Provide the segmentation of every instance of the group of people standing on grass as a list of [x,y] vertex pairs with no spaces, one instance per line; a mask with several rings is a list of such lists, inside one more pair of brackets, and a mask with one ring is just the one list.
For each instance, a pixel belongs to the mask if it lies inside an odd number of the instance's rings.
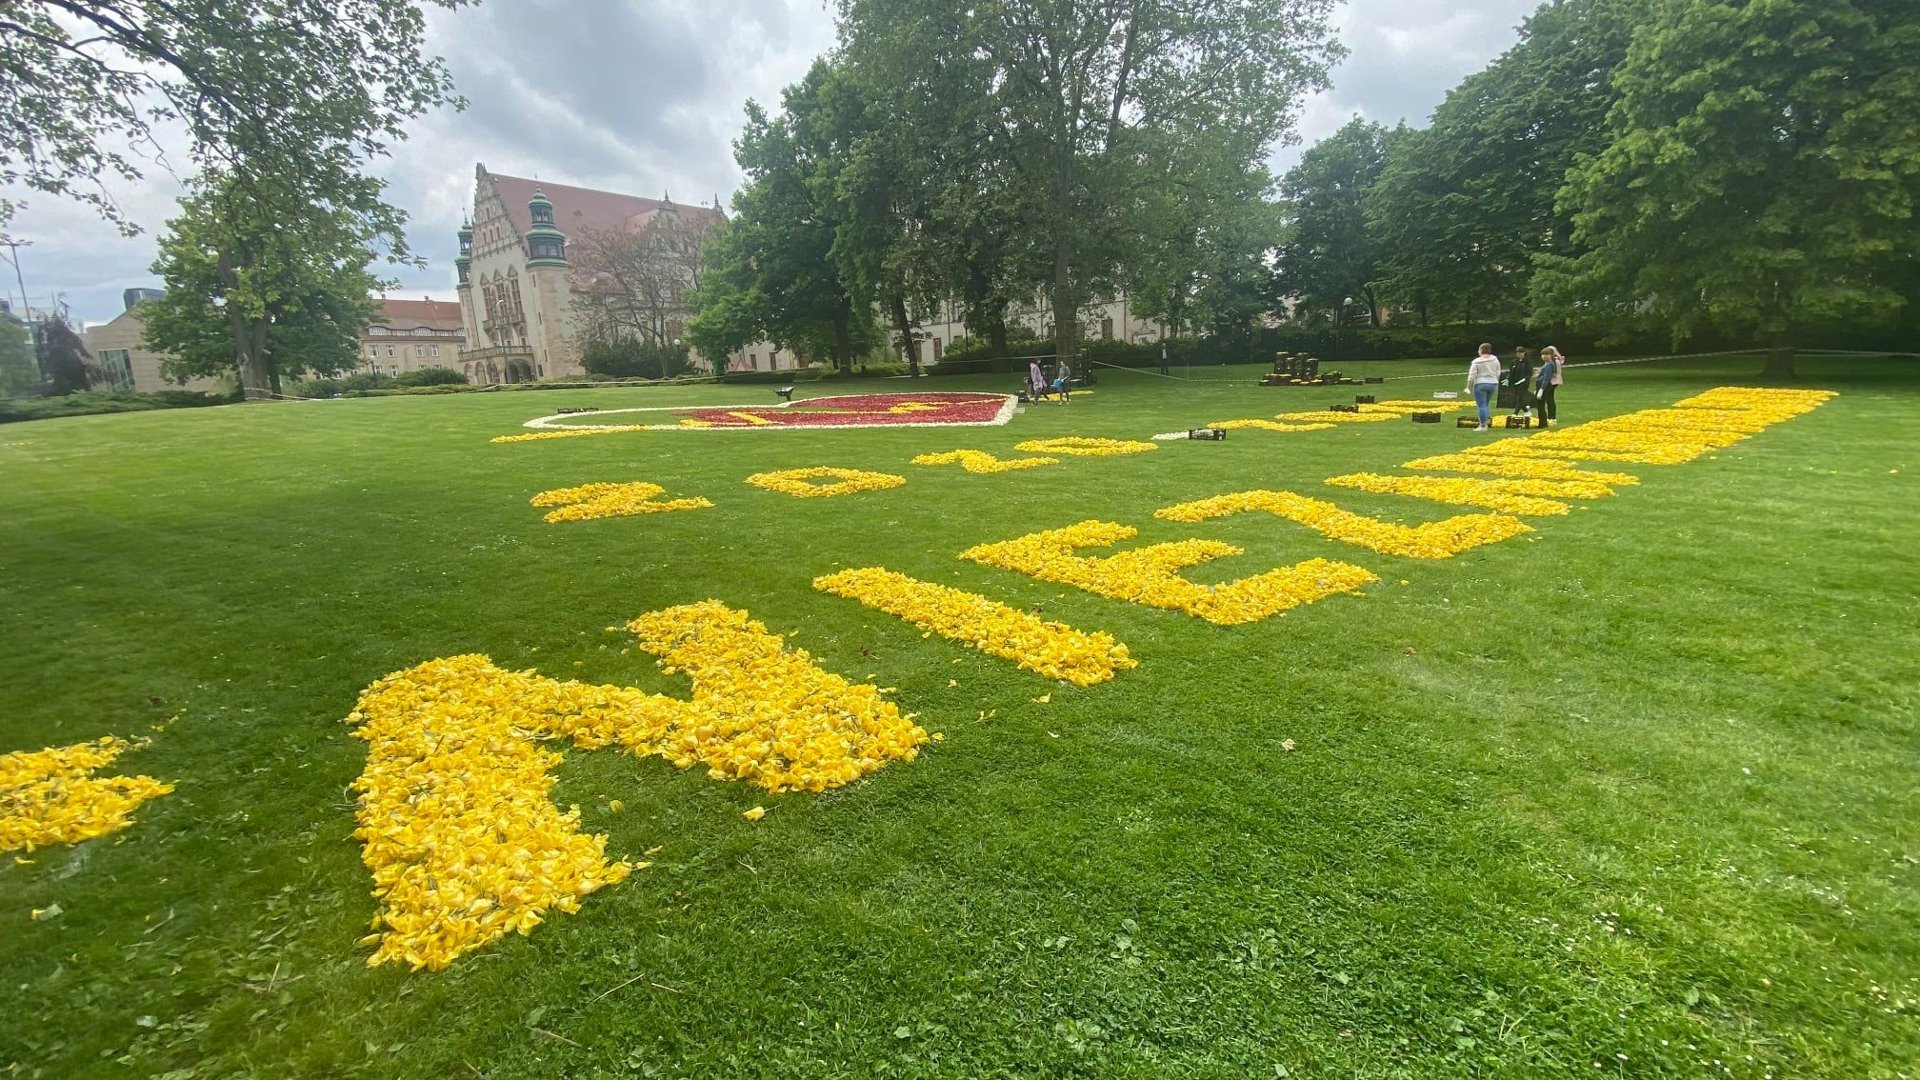
[[1512,366],[1504,371],[1490,343],[1482,343],[1468,370],[1468,390],[1473,395],[1478,411],[1478,431],[1490,430],[1492,408],[1504,379],[1505,385],[1516,388],[1514,416],[1533,416],[1537,405],[1539,427],[1557,421],[1556,391],[1562,383],[1566,359],[1555,346],[1548,346],[1539,351],[1540,363],[1536,370],[1528,348],[1516,347]]
[[1031,399],[1036,402],[1045,398],[1051,393],[1059,395],[1059,404],[1065,404],[1070,401],[1071,385],[1071,367],[1067,360],[1061,359],[1055,364],[1051,383],[1047,378],[1039,358],[1030,359],[1029,372],[1029,386]]

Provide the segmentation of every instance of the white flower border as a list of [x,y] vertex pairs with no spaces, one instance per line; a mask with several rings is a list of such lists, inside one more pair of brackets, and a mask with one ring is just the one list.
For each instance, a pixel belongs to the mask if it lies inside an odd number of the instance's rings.
[[[1009,422],[1018,401],[1012,394],[984,395],[1001,398],[1001,404],[993,418],[982,421],[936,421],[877,424],[821,424],[715,425],[655,424],[635,425],[562,423],[558,421],[578,419],[582,413],[556,413],[526,421],[522,427],[542,430],[588,431],[638,428],[651,431],[687,431],[700,432],[798,430],[813,431],[840,429],[858,430],[974,426],[1000,426]],[[772,406],[764,404],[655,406],[597,410],[595,416],[666,411],[762,410],[812,404],[856,397],[882,396],[874,394],[844,394],[782,402]],[[931,399],[963,394],[984,394],[976,391],[937,391],[924,394],[903,393],[886,395],[910,399]]]

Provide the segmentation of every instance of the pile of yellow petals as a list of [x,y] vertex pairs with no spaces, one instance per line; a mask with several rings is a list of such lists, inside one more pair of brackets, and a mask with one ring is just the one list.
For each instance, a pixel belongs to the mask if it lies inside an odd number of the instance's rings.
[[[804,790],[818,792],[850,783],[896,760],[912,760],[929,736],[870,685],[852,683],[815,665],[806,650],[786,648],[783,638],[742,612],[710,600],[647,614],[629,624],[641,648],[661,658],[663,672],[684,672],[693,682],[693,692],[671,729],[650,745],[679,768],[703,762],[715,778],[747,780],[770,791]],[[568,730],[580,742],[581,729]]]
[[540,739],[567,738],[584,749],[618,746],[640,755],[659,754],[681,768],[704,763],[714,777],[749,780],[768,791],[827,790],[915,754],[928,736],[870,686],[857,686],[821,670],[745,614],[712,600],[651,613],[630,624],[642,647],[692,679],[694,692],[687,702],[629,687],[586,684],[501,669],[479,654],[434,660],[383,678],[365,690],[348,721],[369,745],[367,765],[354,786],[360,797],[358,836],[381,906],[367,943],[379,946],[368,961],[437,969],[509,932],[528,933],[548,910],[575,912],[580,899],[646,865],[606,859],[604,836],[582,834],[577,806],[561,811],[549,798],[560,756],[537,745]]
[[1239,419],[1212,422],[1209,427],[1229,430],[1250,429],[1285,432],[1298,432],[1327,430],[1337,426],[1331,423],[1283,423],[1275,420],[1257,419]]
[[[747,483],[768,490],[805,498],[838,496],[861,491],[887,489],[905,485],[906,479],[898,475],[831,467],[810,467],[752,474],[745,479]],[[836,483],[818,484],[810,481],[821,478],[833,478]]]
[[1420,400],[1399,399],[1380,402],[1362,403],[1358,407],[1362,414],[1386,412],[1404,416],[1419,412],[1436,412],[1443,413],[1456,411],[1469,407],[1470,402],[1439,400]]
[[367,764],[353,787],[359,795],[357,831],[380,905],[367,944],[377,944],[368,965],[396,962],[436,970],[509,932],[528,933],[549,909],[577,912],[580,898],[626,878],[634,866],[604,858],[605,837],[580,833],[578,807],[562,812],[549,798],[560,756],[540,748],[533,739],[558,717],[597,715],[625,719],[643,709],[648,695],[636,690],[555,682],[527,672],[504,671],[479,654],[434,660],[388,676],[367,687],[347,720],[369,744]]
[[965,449],[946,452],[921,454],[912,459],[913,464],[928,466],[959,464],[967,473],[982,474],[992,474],[1041,467],[1060,463],[1059,459],[1052,457],[1036,457],[1003,459],[982,451]]
[[1833,391],[1727,387],[1719,387],[1676,403],[1674,409],[1738,410],[1764,417],[1770,425],[1811,411],[1838,395]]
[[1121,440],[1091,437],[1062,437],[1022,441],[1014,447],[1022,452],[1087,457],[1124,455],[1158,450],[1158,445],[1152,442],[1135,440]]
[[1341,592],[1352,592],[1378,578],[1358,566],[1318,558],[1232,582],[1208,586],[1179,577],[1179,570],[1244,551],[1239,547],[1213,540],[1190,540],[1152,545],[1103,558],[1077,556],[1077,549],[1109,546],[1138,534],[1132,526],[1088,520],[1062,529],[1044,531],[1002,542],[980,545],[961,553],[963,559],[1022,573],[1047,581],[1070,585],[1103,596],[1186,613],[1225,626],[1256,621]]
[[1543,516],[1566,515],[1570,509],[1567,503],[1557,500],[1569,498],[1590,499],[1613,495],[1612,487],[1581,481],[1526,479],[1488,479],[1428,476],[1388,476],[1371,473],[1357,473],[1327,478],[1327,484],[1382,494],[1395,494],[1447,504],[1476,506],[1504,513]]
[[663,501],[653,501],[666,490],[658,485],[642,482],[626,483],[595,483],[545,491],[533,497],[530,504],[536,507],[559,507],[545,515],[543,520],[553,523],[707,508],[714,505],[702,496]]
[[1289,412],[1276,414],[1276,419],[1284,421],[1320,423],[1371,423],[1391,421],[1399,418],[1400,414],[1393,412],[1337,412],[1330,411],[1309,411]]
[[966,591],[922,581],[882,568],[850,569],[814,579],[814,588],[851,599],[988,654],[1012,661],[1023,669],[1084,687],[1112,679],[1116,670],[1137,667],[1126,646],[1104,632],[1087,633]]
[[1592,483],[1610,486],[1625,486],[1637,484],[1639,479],[1631,474],[1583,469],[1556,459],[1530,458],[1508,454],[1497,455],[1488,452],[1492,447],[1477,447],[1460,453],[1425,457],[1404,463],[1404,468],[1497,475],[1502,477]]
[[110,736],[76,745],[0,755],[0,851],[30,851],[42,846],[73,843],[110,834],[129,825],[131,813],[146,800],[171,793],[173,786],[146,776],[115,776],[96,778],[89,774],[112,764],[127,748],[145,746]]
[[1313,528],[1330,538],[1386,554],[1425,559],[1443,559],[1480,546],[1532,531],[1531,527],[1513,517],[1494,514],[1468,514],[1416,526],[1385,522],[1348,511],[1335,505],[1289,492],[1264,490],[1229,494],[1158,509],[1154,515],[1165,520],[1195,522],[1247,512],[1268,512]]
[[550,429],[495,437],[489,440],[493,443],[515,443],[652,430],[654,425],[610,425],[606,427]]
[[1686,400],[1672,407],[1637,411],[1479,448],[1478,453],[1489,456],[1546,457],[1578,461],[1601,461],[1661,465],[1683,464],[1707,453],[1733,445],[1777,423],[1809,411],[1834,396],[1831,392],[1719,388]]

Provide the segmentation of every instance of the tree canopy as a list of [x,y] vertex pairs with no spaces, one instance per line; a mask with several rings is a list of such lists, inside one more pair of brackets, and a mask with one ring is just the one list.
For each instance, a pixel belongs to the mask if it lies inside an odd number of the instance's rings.
[[966,207],[975,200],[954,196],[961,186],[990,191],[992,221],[971,220],[1003,232],[995,254],[1016,270],[1009,293],[1037,287],[1054,313],[1056,355],[1074,355],[1081,305],[1114,290],[1145,235],[1137,210],[1157,205],[1142,193],[1167,181],[1168,163],[1201,162],[1216,175],[1226,165],[1243,175],[1256,170],[1273,143],[1289,134],[1304,94],[1325,85],[1328,65],[1340,52],[1329,36],[1330,0],[1280,0],[1255,5],[1222,0],[1017,0],[974,8],[928,0],[840,0],[842,49],[856,75],[885,88],[898,125],[910,130],[958,132],[979,149],[955,162],[937,154],[918,155],[908,163],[931,174],[922,186]]
[[1603,327],[1651,317],[1681,336],[1706,328],[1749,334],[1776,345],[1775,374],[1787,372],[1792,345],[1809,324],[1838,317],[1890,321],[1912,296],[1914,254],[1920,242],[1920,8],[1898,0],[1776,0],[1762,4],[1699,0],[1661,5],[1656,20],[1642,29],[1613,78],[1621,96],[1608,121],[1609,146],[1573,170],[1560,199],[1582,253],[1551,260],[1534,293],[1544,311]]
[[[424,18],[417,0],[13,0],[0,5],[0,181],[86,202],[128,232],[135,228],[112,199],[110,180],[140,180],[143,157],[155,156],[156,129],[177,125],[185,130],[196,166],[231,172],[267,167],[281,175],[328,173],[377,156],[405,136],[407,122],[452,98],[451,79],[440,60],[423,56]],[[11,216],[13,204],[0,199],[0,225]],[[425,0],[449,9],[468,0]]]
[[360,335],[377,307],[370,295],[384,284],[366,269],[374,257],[373,244],[399,228],[398,213],[379,199],[380,182],[352,175],[247,183],[223,174],[204,178],[196,192],[181,202],[181,215],[170,222],[153,269],[165,281],[166,295],[141,307],[147,347],[172,354],[166,373],[176,379],[234,373],[244,395],[279,394],[283,378],[340,372],[357,365]]
[[1283,296],[1297,298],[1306,308],[1334,311],[1336,325],[1348,323],[1349,297],[1364,306],[1370,322],[1378,322],[1380,303],[1377,292],[1385,252],[1367,216],[1367,198],[1386,161],[1390,140],[1398,136],[1382,126],[1356,117],[1334,134],[1312,146],[1280,182],[1290,229],[1278,253],[1276,289]]

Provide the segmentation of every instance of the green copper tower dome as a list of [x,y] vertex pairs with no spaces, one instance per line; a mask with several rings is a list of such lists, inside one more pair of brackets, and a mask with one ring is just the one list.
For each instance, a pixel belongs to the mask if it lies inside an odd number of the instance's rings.
[[458,283],[462,285],[468,284],[471,261],[471,250],[474,231],[470,222],[463,219],[463,223],[458,233],[459,251],[455,261],[458,277]]
[[565,250],[566,236],[553,224],[553,206],[543,193],[536,190],[528,204],[532,222],[526,236],[529,267],[542,266],[568,266]]

